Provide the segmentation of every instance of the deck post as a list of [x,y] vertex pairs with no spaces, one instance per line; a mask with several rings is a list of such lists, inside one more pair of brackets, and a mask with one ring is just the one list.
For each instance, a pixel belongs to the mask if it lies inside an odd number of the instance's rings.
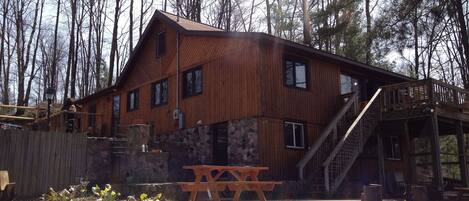
[[407,159],[407,172],[405,190],[406,188],[406,199],[408,200],[412,200],[413,192],[414,194],[413,189],[412,187],[414,183],[415,173],[415,160],[413,160],[414,156],[414,149],[412,137],[410,136],[408,122],[407,120],[403,122],[403,127],[407,149],[408,150]]
[[456,120],[455,123],[456,135],[457,139],[458,151],[459,159],[459,163],[461,174],[461,178],[462,182],[465,187],[469,187],[468,175],[467,166],[467,161],[465,153],[465,142],[463,129],[462,122],[461,120]]
[[379,179],[379,183],[384,187],[386,182],[385,179],[385,173],[384,156],[383,145],[382,134],[380,131],[377,135],[377,139],[378,163]]
[[441,167],[440,152],[440,140],[439,136],[438,119],[436,111],[434,111],[430,116],[431,120],[432,134],[430,137],[431,144],[432,150],[432,159],[433,171],[434,183],[437,188],[438,191],[443,191],[443,180]]

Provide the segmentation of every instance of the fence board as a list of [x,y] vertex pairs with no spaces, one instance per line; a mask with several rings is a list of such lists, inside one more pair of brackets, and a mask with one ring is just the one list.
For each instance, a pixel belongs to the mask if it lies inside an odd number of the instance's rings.
[[22,197],[32,197],[39,196],[47,191],[51,187],[57,190],[62,189],[70,185],[78,183],[78,178],[85,176],[86,154],[86,136],[82,134],[42,132],[37,132],[22,130],[0,130],[0,169],[4,169],[8,171],[12,182],[16,182],[17,190],[18,195]]

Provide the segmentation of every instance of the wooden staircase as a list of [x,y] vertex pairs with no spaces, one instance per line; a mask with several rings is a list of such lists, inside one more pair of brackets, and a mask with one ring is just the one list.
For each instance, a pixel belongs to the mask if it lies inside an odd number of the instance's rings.
[[311,191],[321,192],[325,192],[329,195],[333,195],[337,190],[362,150],[365,144],[371,135],[381,119],[380,102],[380,97],[382,89],[380,88],[375,93],[371,99],[361,111],[359,109],[359,102],[357,94],[353,94],[346,102],[329,124],[321,133],[319,138],[301,160],[297,164],[300,180],[307,180],[311,182]]

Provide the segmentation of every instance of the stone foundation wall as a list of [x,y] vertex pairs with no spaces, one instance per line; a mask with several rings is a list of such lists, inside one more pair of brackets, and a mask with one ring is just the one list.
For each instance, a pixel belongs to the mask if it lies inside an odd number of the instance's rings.
[[[169,152],[168,164],[169,172],[169,181],[181,181],[191,179],[192,172],[182,170],[183,165],[206,164],[212,164],[212,125],[204,125],[197,127],[180,130],[173,132],[155,136],[153,148],[160,149],[164,152]],[[258,123],[256,118],[247,118],[246,119],[234,120],[228,121],[228,159],[229,165],[255,165],[259,163],[258,146]]]
[[144,152],[136,151],[136,149],[128,149],[124,154],[112,155],[112,148],[110,138],[88,138],[87,143],[87,167],[86,172],[88,181],[92,184],[123,183],[149,183],[166,182],[168,178],[168,153],[160,152]]
[[87,138],[87,148],[86,152],[87,156],[86,172],[87,178],[92,184],[105,184],[110,182],[111,176],[112,163],[111,152],[111,142],[106,138]]

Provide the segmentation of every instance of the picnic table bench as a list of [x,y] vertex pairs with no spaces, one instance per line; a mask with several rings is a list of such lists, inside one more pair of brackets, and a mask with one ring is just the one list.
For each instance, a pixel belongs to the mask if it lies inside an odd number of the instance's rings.
[[[243,191],[255,191],[258,197],[261,201],[265,201],[266,199],[263,191],[273,191],[275,185],[280,185],[282,182],[268,181],[259,181],[258,176],[260,171],[269,169],[266,167],[236,166],[223,166],[201,165],[194,166],[184,166],[183,169],[193,170],[195,177],[195,182],[178,182],[183,192],[191,192],[189,201],[195,201],[197,197],[197,193],[203,191],[207,191],[214,201],[220,201],[219,191],[223,191],[227,189],[235,192],[233,199],[234,201],[238,201]],[[219,181],[220,177],[227,172],[231,176],[235,179],[231,181]],[[201,181],[204,177],[206,181]]]
[[0,201],[10,201],[14,199],[15,195],[15,183],[10,183],[8,173],[7,171],[0,171]]

